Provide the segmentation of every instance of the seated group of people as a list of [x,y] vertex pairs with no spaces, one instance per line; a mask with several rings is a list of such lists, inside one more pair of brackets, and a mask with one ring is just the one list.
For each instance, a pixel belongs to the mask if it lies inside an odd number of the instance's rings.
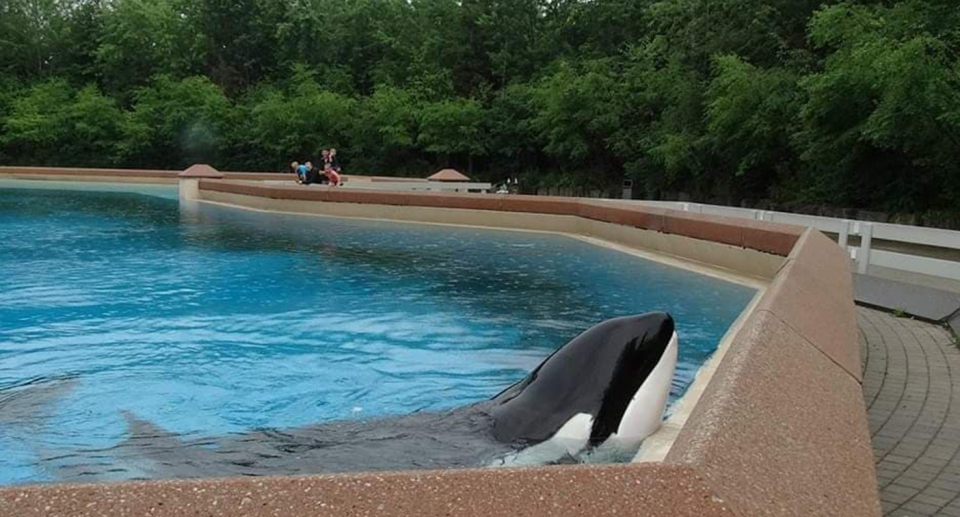
[[291,169],[297,176],[296,183],[307,185],[312,183],[327,184],[331,186],[339,186],[341,183],[340,173],[341,169],[336,157],[336,148],[322,149],[320,161],[318,167],[314,167],[310,161],[301,164],[295,161],[291,163]]

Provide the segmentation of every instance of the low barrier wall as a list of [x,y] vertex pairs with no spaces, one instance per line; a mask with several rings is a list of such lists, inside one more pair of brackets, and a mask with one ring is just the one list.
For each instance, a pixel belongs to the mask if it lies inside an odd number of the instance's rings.
[[444,216],[449,221],[475,220],[474,213],[509,224],[564,225],[588,233],[600,228],[615,234],[639,233],[636,243],[656,242],[648,234],[767,256],[776,267],[769,287],[735,336],[712,378],[663,461],[651,463],[354,474],[350,475],[209,479],[0,488],[0,515],[465,515],[735,515],[739,516],[786,515],[878,516],[880,511],[865,409],[860,388],[860,362],[849,266],[843,251],[817,231],[775,224],[688,214],[666,210],[607,206],[601,201],[541,197],[360,192],[322,188],[299,189],[230,181],[200,180],[200,199],[228,201],[248,207],[308,211],[308,207],[343,215],[391,218]]
[[705,478],[708,484],[744,515],[879,515],[877,487],[865,406],[862,396],[855,307],[852,302],[851,277],[843,251],[815,229],[806,231],[736,337],[665,459],[665,463],[689,466]]
[[801,228],[773,223],[755,222],[744,224],[736,219],[718,218],[655,208],[614,206],[599,200],[529,196],[365,191],[323,188],[301,188],[232,181],[202,180],[199,185],[202,199],[266,210],[297,212],[347,217],[364,217],[406,221],[485,226],[569,233],[594,236],[765,279],[773,276],[802,232]]
[[[76,168],[50,167],[0,166],[0,176],[28,179],[99,181],[145,182],[175,184],[181,171],[142,169]],[[280,172],[248,172],[226,171],[224,175],[225,179],[257,181],[293,181],[293,174]],[[399,182],[426,183],[426,179],[347,174],[342,174],[344,181],[369,182]]]
[[[28,179],[96,181],[117,182],[115,181],[177,184],[180,171],[157,170],[143,169],[107,169],[43,167],[14,167],[6,166],[0,168],[0,176]],[[226,172],[223,176],[227,179],[264,181],[289,179],[293,176],[277,173]]]
[[71,180],[116,182],[117,181],[141,183],[163,183],[176,184],[179,171],[175,171],[140,169],[71,168],[47,167],[28,167],[2,166],[0,170],[0,177],[43,180]]

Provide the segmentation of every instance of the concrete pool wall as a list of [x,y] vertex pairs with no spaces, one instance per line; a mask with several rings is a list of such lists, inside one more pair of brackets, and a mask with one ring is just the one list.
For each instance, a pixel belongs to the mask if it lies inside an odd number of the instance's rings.
[[[708,216],[632,206],[612,206],[604,201],[540,196],[461,194],[355,191],[346,189],[306,188],[258,184],[254,182],[201,180],[200,199],[262,210],[403,221],[532,230],[589,236],[665,254],[763,279],[772,278],[801,232],[801,228],[775,224],[745,225],[734,219],[717,220]],[[700,224],[710,220],[711,225]]]
[[[587,465],[508,469],[422,471],[316,476],[206,479],[0,488],[0,515],[526,515],[880,515],[865,409],[860,388],[860,362],[849,266],[843,251],[819,232],[788,226],[629,206],[608,201],[517,196],[373,192],[267,185],[227,175],[225,179],[199,181],[199,201],[226,203],[255,209],[452,224],[494,226],[570,233],[667,254],[769,281],[769,286],[732,336],[728,349],[661,461],[614,465]],[[132,172],[110,176],[99,170],[59,174],[45,168],[47,176],[152,180]],[[0,177],[11,175],[0,167]]]

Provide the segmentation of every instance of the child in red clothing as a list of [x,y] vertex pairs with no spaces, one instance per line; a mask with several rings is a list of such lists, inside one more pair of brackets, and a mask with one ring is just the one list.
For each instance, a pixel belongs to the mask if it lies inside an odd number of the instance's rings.
[[329,178],[330,186],[339,186],[341,182],[340,176],[338,172],[334,169],[330,163],[325,163],[323,173]]

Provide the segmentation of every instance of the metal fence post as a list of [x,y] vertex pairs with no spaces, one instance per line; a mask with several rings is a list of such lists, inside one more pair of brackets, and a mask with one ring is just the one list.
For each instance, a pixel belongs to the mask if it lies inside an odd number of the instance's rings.
[[838,244],[846,253],[848,246],[850,221],[846,220],[842,220],[838,240]]
[[861,223],[860,226],[861,241],[860,246],[860,251],[858,254],[858,272],[862,274],[867,274],[870,260],[870,254],[872,238],[872,223]]

